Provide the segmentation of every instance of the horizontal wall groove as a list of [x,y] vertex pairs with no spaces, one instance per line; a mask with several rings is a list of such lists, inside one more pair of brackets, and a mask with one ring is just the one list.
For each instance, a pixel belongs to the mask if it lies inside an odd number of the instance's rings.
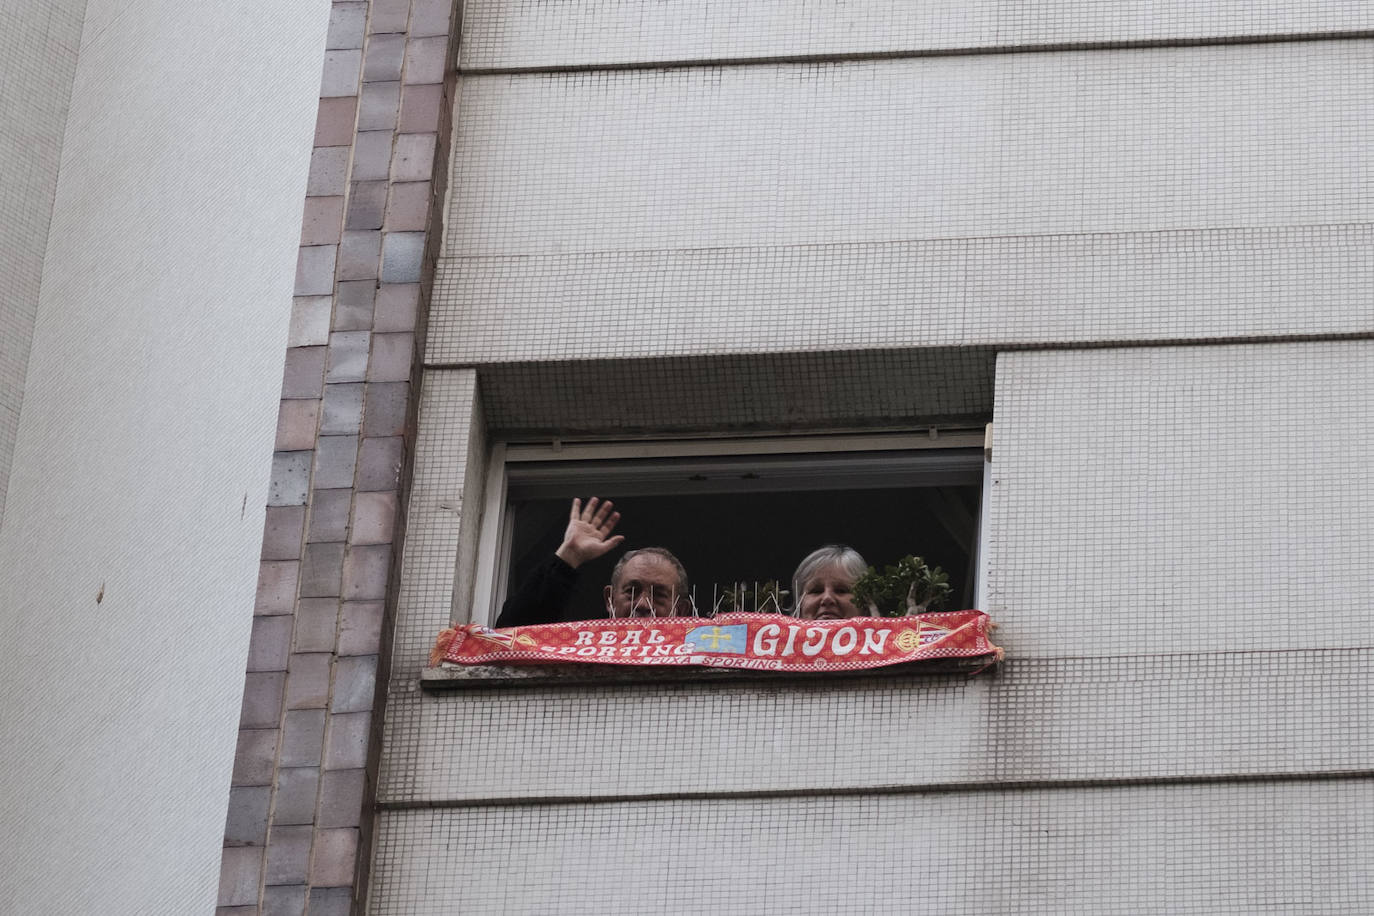
[[608,71],[653,71],[686,69],[824,64],[992,55],[1175,48],[1357,40],[1374,38],[1374,29],[1306,33],[1187,37],[1087,42],[1053,42],[860,52],[659,60],[464,68],[460,65],[457,72],[460,77],[473,77],[578,73]]
[[[961,350],[972,349],[996,352],[1029,351],[1071,351],[1134,348],[1200,347],[1222,345],[1256,345],[1374,340],[1374,326],[1365,330],[1306,334],[1162,338],[1142,339],[1111,338],[1089,341],[973,341],[936,345],[914,345],[900,349],[905,352]],[[704,359],[740,356],[738,352],[683,351],[674,353],[649,353],[619,356],[536,360],[522,359],[479,361],[434,360],[422,363],[427,370],[460,370],[537,365],[546,369],[559,365],[578,366],[589,364],[617,364],[668,359]],[[769,356],[800,356],[863,353],[873,351],[891,352],[891,347],[875,346],[871,348],[853,348],[845,350],[800,349],[796,350],[767,350]],[[1113,654],[1101,656],[1068,656],[1064,657],[1105,658],[1134,657]],[[1056,656],[1034,656],[1038,658],[1060,658]]]
[[[536,259],[573,259],[600,256],[673,254],[678,255],[707,254],[728,254],[756,251],[816,250],[930,244],[981,244],[991,242],[1041,242],[1053,240],[1078,241],[1136,239],[1163,240],[1180,236],[1204,236],[1229,233],[1264,234],[1288,234],[1304,232],[1374,231],[1374,221],[1347,221],[1327,223],[1289,223],[1270,225],[1177,226],[1146,229],[1091,230],[1074,232],[964,234],[919,236],[855,242],[825,241],[754,245],[680,246],[590,249],[568,252],[531,252],[487,254],[452,253],[441,255],[439,261],[485,261],[494,260],[517,261]],[[1276,249],[1292,248],[1292,244],[1280,241],[1270,246]]]
[[[1170,237],[1230,233],[1273,234],[1311,231],[1374,230],[1374,221],[1328,223],[1300,223],[1269,225],[1177,226],[1148,229],[1091,230],[1076,232],[962,234],[889,238],[858,242],[800,242],[777,245],[732,245],[599,248],[565,252],[529,252],[482,254],[457,252],[440,255],[439,261],[458,262],[577,259],[597,256],[652,255],[734,254],[743,252],[815,250],[931,244],[981,244],[991,242],[1042,242],[1050,240],[1073,240],[1166,239]],[[1291,244],[1277,242],[1270,247],[1277,249],[1292,248]]]
[[718,792],[702,791],[673,793],[668,792],[594,796],[572,794],[529,797],[506,797],[393,801],[377,800],[376,810],[460,809],[521,806],[606,805],[627,803],[783,799],[802,798],[811,800],[833,797],[921,795],[956,793],[1070,790],[1156,786],[1351,781],[1362,781],[1374,778],[1374,768],[1305,772],[1242,773],[1219,775],[1184,775],[1146,778],[1033,780],[990,780],[861,787],[830,787],[820,786],[774,790],[758,789]]
[[1052,662],[1075,661],[1103,662],[1121,659],[1146,659],[1217,658],[1301,654],[1336,653],[1358,653],[1374,650],[1374,646],[1359,645],[1354,646],[1297,647],[1270,649],[1241,649],[1183,652],[1116,653],[1106,655],[1026,655],[1010,658],[1001,664],[1014,664],[1020,662]]

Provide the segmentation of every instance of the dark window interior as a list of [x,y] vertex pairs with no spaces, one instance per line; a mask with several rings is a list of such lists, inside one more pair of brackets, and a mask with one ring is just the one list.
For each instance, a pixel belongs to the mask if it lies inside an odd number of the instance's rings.
[[511,467],[508,521],[512,527],[508,590],[559,545],[572,496],[612,498],[623,517],[616,531],[626,536],[626,546],[584,567],[573,606],[590,618],[603,616],[601,591],[624,548],[666,546],[681,559],[691,576],[696,604],[702,613],[710,612],[713,585],[777,579],[790,589],[790,577],[800,559],[823,543],[845,543],[857,549],[871,565],[886,565],[911,552],[946,570],[955,589],[950,605],[971,608],[974,598],[974,563],[981,485],[981,450],[949,449],[910,452],[605,462],[585,462]]

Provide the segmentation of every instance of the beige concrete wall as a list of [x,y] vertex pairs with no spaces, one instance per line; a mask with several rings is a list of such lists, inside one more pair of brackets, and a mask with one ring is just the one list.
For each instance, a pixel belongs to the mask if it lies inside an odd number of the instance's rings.
[[0,853],[0,908],[7,912],[189,913],[213,908],[255,586],[298,239],[328,12],[327,3],[211,5],[91,0],[81,30],[61,42],[76,64],[46,243],[41,248],[41,288],[31,286],[36,310],[0,547],[0,613],[4,618],[0,694],[6,710],[0,730],[0,816],[7,838]]
[[6,26],[0,33],[0,164],[5,178],[0,181],[0,262],[5,266],[0,281],[0,440],[0,521],[4,516],[6,490],[17,431],[54,195],[71,83],[75,71],[85,0],[51,0],[47,2],[6,1],[0,5],[0,19]]

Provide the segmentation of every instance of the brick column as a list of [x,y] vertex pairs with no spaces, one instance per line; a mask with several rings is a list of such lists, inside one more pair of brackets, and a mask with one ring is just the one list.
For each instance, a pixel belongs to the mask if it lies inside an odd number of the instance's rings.
[[260,576],[225,836],[218,913],[341,916],[363,908],[378,749],[380,704],[402,535],[425,308],[437,242],[430,230],[443,189],[457,31],[455,0],[374,0],[333,3],[304,216]]

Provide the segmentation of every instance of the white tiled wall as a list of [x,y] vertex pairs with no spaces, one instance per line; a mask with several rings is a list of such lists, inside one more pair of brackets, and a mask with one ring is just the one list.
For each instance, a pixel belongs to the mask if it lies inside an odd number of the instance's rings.
[[466,68],[508,68],[903,52],[1038,45],[1231,38],[1250,35],[1291,35],[1366,30],[1374,25],[1374,13],[1361,0],[1222,0],[1208,4],[1177,0],[1057,0],[1029,3],[1012,0],[757,0],[743,4],[727,0],[657,0],[648,3],[607,0],[467,0],[461,60]]
[[[1374,746],[1374,713],[1360,699],[1374,684],[1368,667],[1374,652],[1359,648],[1260,653],[1233,652],[1174,656],[1029,658],[1014,653],[995,675],[829,681],[596,688],[558,687],[404,698],[410,729],[394,731],[386,751],[389,767],[378,796],[385,804],[464,804],[499,799],[610,799],[690,793],[830,793],[886,788],[925,789],[1041,781],[1203,779],[1283,773],[1326,776],[1363,769]],[[1118,629],[1133,630],[1131,618],[1117,617]]]
[[1107,787],[840,797],[676,799],[593,805],[530,805],[385,812],[379,826],[377,869],[369,911],[376,916],[435,916],[460,910],[539,914],[664,912],[780,913],[1119,914],[1251,914],[1268,910],[1292,914],[1364,914],[1374,903],[1366,862],[1374,849],[1366,823],[1374,813],[1374,790],[1368,780],[1336,780],[1307,785],[1267,782],[1116,788]]
[[445,256],[571,254],[576,252],[883,242],[918,239],[1295,225],[1368,221],[1374,196],[1368,182],[1374,108],[1366,91],[1374,40],[974,56],[903,60],[473,77],[463,80]]
[[661,355],[955,344],[1132,341],[1370,331],[1371,315],[1362,298],[1371,268],[1367,252],[1374,188],[1368,180],[1374,113],[1363,79],[1373,42],[1333,41],[802,64],[473,77],[462,81],[448,231],[439,268],[428,357],[432,363],[468,363]]
[[422,387],[419,410],[425,419],[417,442],[405,548],[394,635],[393,657],[385,719],[380,781],[391,786],[414,786],[422,776],[411,765],[420,746],[432,746],[435,736],[425,719],[417,680],[436,636],[453,618],[455,589],[462,589],[464,607],[472,585],[470,577],[482,510],[486,465],[486,443],[475,371],[429,373]]
[[[433,513],[423,539],[408,543],[370,911],[675,912],[711,907],[723,912],[1365,912],[1374,894],[1366,870],[1367,766],[1370,543],[1373,353],[1374,334],[1369,39],[1289,40],[1371,29],[1370,9],[1360,4],[952,3],[476,2],[467,6],[462,67],[488,72],[460,78],[448,223],[434,294],[414,505],[477,484],[470,431],[540,435],[917,424],[941,412],[995,419],[988,602],[1010,661],[980,678],[833,683],[543,688],[419,695],[412,665],[450,603],[461,519]],[[800,62],[794,58],[871,53],[888,59]],[[922,53],[995,47],[1020,53]]]
[[1367,646],[1371,632],[1369,596],[1374,590],[1374,545],[1368,521],[1374,513],[1374,401],[1363,395],[1374,386],[1374,343],[1365,340],[1116,350],[1004,353],[999,357],[996,404],[987,610],[1003,623],[1002,638],[1018,656],[1094,656]]
[[730,354],[749,358],[767,350],[824,352],[899,347],[1009,346],[1369,333],[1374,327],[1367,291],[1374,285],[1374,223],[1342,225],[1000,237],[902,242],[598,252],[580,255],[450,258],[440,261],[428,350],[430,362],[484,365],[523,361]]

